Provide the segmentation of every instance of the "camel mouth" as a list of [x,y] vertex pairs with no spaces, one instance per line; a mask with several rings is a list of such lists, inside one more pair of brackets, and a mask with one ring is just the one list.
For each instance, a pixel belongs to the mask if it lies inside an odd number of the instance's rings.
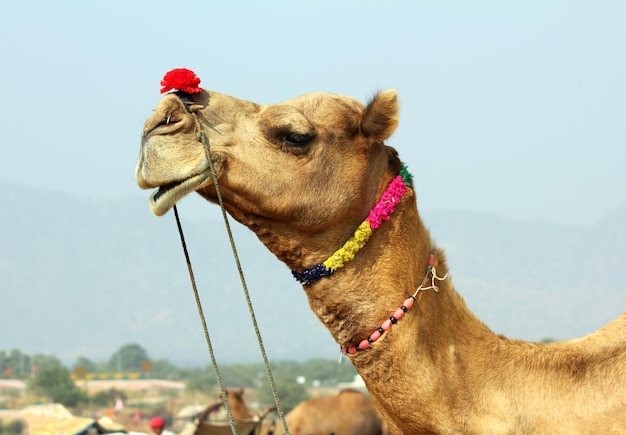
[[194,191],[203,185],[209,177],[209,173],[202,173],[181,181],[177,181],[161,186],[151,195],[150,202],[151,211],[157,216],[161,216],[168,212],[178,201],[188,194]]

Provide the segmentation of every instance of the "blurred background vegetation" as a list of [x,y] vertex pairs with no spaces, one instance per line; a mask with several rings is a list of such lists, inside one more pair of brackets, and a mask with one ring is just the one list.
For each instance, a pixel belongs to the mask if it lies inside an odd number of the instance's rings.
[[[217,390],[217,379],[212,365],[198,368],[179,367],[164,359],[152,359],[144,348],[136,343],[129,343],[122,346],[105,361],[93,361],[84,356],[78,357],[74,363],[68,366],[63,364],[56,356],[43,354],[28,354],[16,349],[0,351],[0,379],[14,379],[26,382],[28,391],[44,402],[60,403],[71,408],[90,406],[109,406],[117,400],[126,398],[126,393],[114,389],[87,394],[83,382],[112,379],[124,380],[155,379],[185,382],[187,392],[211,393]],[[349,383],[355,379],[356,371],[347,359],[339,365],[336,360],[322,359],[312,359],[304,362],[292,361],[271,361],[270,365],[282,405],[289,408],[307,398],[309,389],[315,387],[335,386],[340,383]],[[264,363],[242,363],[220,366],[218,370],[224,387],[242,387],[255,390],[258,401],[269,404],[274,402]]]

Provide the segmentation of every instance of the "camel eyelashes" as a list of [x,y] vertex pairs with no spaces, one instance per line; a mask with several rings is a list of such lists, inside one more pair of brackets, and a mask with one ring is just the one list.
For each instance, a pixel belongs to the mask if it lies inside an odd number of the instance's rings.
[[307,152],[308,148],[307,146],[316,135],[309,133],[283,132],[274,135],[275,140],[280,146],[283,151],[296,156],[303,155]]
[[291,133],[282,137],[281,142],[283,145],[292,146],[303,146],[307,144],[312,140],[314,136],[309,134]]

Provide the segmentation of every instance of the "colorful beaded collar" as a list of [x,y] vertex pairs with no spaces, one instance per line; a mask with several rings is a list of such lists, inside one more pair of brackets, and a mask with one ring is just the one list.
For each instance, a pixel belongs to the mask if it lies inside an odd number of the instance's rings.
[[[437,292],[439,289],[435,283],[435,280],[441,281],[447,279],[447,273],[441,277],[437,276],[435,265],[436,261],[434,253],[430,253],[425,275],[419,286],[413,294],[407,297],[400,308],[396,309],[390,318],[384,321],[378,328],[374,329],[367,338],[360,341],[357,345],[347,346],[344,345],[340,346],[341,351],[341,355],[346,354],[354,354],[365,349],[369,348],[371,344],[378,340],[384,333],[390,329],[392,325],[396,324],[413,305],[419,292],[425,290],[432,289]],[[428,282],[430,277],[430,285],[425,286]]]
[[395,209],[395,207],[411,186],[412,180],[412,176],[408,171],[406,166],[402,166],[398,174],[390,184],[375,207],[371,210],[368,216],[365,220],[356,230],[354,234],[341,248],[336,251],[325,261],[311,268],[300,272],[292,271],[293,276],[302,284],[307,285],[332,274],[338,269],[344,266],[345,263],[353,259],[356,253],[366,244],[374,229],[378,228],[384,220],[388,220]]

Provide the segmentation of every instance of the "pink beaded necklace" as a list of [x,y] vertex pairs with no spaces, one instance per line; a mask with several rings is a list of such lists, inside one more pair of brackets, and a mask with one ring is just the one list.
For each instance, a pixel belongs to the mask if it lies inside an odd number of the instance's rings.
[[[414,293],[405,300],[400,308],[396,309],[390,318],[386,320],[365,339],[362,340],[356,345],[351,346],[341,345],[341,354],[354,354],[365,349],[369,348],[371,344],[378,340],[386,331],[390,329],[392,325],[396,324],[413,305],[419,292],[425,290],[432,289],[437,292],[439,289],[435,284],[435,280],[441,281],[447,278],[447,274],[442,277],[438,277],[436,273],[435,266],[436,259],[434,253],[430,253],[425,275],[422,281]],[[423,286],[428,282],[430,276],[430,286]]]

